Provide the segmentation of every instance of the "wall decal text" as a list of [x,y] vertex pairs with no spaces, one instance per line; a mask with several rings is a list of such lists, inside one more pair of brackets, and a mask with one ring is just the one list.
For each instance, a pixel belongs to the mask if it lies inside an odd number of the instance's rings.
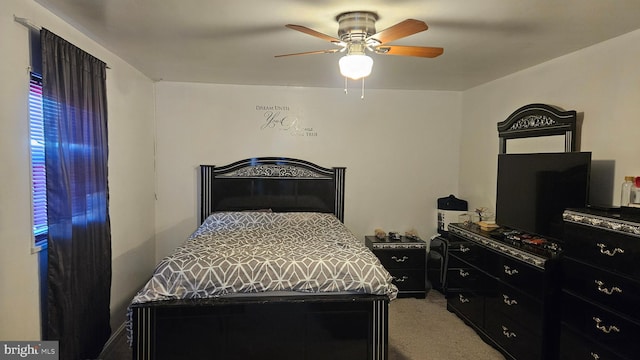
[[318,133],[313,127],[302,124],[302,117],[299,111],[292,110],[291,106],[283,105],[256,105],[254,109],[262,115],[260,130],[266,131],[271,130],[280,131],[291,136],[306,137],[317,137]]

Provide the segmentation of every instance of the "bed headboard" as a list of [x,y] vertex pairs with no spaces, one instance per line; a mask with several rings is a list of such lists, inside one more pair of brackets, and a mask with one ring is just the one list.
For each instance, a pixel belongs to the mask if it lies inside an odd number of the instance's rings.
[[292,158],[258,157],[238,161],[224,166],[200,165],[200,224],[214,211],[235,211],[269,209],[275,212],[306,211],[333,213],[340,221],[344,221],[344,203],[345,167],[325,168],[307,161]]

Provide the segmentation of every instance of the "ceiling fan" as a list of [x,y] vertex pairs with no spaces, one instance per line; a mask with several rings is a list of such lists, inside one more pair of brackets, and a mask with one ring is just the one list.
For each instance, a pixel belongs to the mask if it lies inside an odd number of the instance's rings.
[[377,33],[374,24],[378,20],[378,16],[375,12],[363,11],[353,11],[339,14],[336,18],[339,24],[338,33],[338,38],[327,35],[301,25],[286,24],[285,27],[331,42],[340,48],[279,55],[275,57],[346,52],[345,56],[340,59],[339,64],[342,75],[353,79],[359,79],[370,75],[373,63],[372,59],[364,52],[369,51],[377,54],[388,55],[411,56],[429,58],[437,57],[443,53],[443,48],[437,47],[406,46],[396,45],[387,45],[387,43],[427,30],[428,26],[423,21],[412,19],[405,20]]

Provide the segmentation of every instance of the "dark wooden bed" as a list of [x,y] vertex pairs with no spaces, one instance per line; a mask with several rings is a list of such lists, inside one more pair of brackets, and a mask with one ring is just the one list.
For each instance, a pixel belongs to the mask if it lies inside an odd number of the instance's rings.
[[[388,296],[367,294],[287,294],[270,293],[263,295],[220,297],[194,300],[171,300],[131,305],[133,359],[323,359],[363,359],[385,360],[388,354]],[[307,211],[331,213],[343,222],[345,167],[326,168],[298,159],[269,157],[246,159],[221,167],[206,165],[200,166],[200,222],[204,221],[210,213],[221,211],[264,210],[279,212]]]

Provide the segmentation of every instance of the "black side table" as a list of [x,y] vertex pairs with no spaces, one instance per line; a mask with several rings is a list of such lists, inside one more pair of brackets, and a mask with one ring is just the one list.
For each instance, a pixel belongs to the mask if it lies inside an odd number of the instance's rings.
[[376,255],[382,264],[392,276],[394,284],[398,287],[399,292],[397,297],[407,297],[426,298],[426,281],[425,277],[426,269],[426,242],[420,239],[412,238],[403,236],[398,240],[390,239],[386,237],[383,239],[379,239],[374,236],[365,236],[365,245]]

